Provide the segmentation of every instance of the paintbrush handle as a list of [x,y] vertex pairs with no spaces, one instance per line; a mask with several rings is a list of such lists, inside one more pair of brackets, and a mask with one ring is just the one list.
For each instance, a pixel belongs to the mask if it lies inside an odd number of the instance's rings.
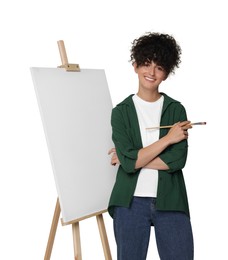
[[[159,129],[170,128],[174,126],[175,125],[168,125],[167,126],[163,126],[151,127],[145,129],[147,130]],[[195,123],[190,123],[190,125],[206,125],[206,122],[197,122]]]

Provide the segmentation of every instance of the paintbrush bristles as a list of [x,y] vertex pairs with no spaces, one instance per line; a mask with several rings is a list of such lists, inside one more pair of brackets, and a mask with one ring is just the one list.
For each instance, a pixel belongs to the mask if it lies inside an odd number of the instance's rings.
[[[146,130],[161,129],[166,128],[170,128],[174,126],[175,125],[168,125],[166,126],[159,126],[146,128]],[[195,123],[190,123],[190,125],[206,125],[206,122],[197,122]]]
[[192,123],[189,125],[206,125],[206,122],[198,122],[196,123]]

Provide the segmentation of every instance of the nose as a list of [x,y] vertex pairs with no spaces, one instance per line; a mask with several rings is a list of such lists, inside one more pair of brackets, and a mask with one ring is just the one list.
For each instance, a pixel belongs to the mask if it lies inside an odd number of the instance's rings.
[[153,63],[151,63],[150,66],[147,67],[148,71],[148,72],[150,75],[154,75],[155,73],[155,67]]

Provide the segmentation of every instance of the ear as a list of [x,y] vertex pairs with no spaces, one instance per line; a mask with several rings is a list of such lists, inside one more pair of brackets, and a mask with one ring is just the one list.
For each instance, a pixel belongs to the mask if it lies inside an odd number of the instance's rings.
[[164,82],[168,77],[168,75],[166,75],[163,80]]
[[138,73],[138,69],[137,64],[135,61],[132,65],[133,65],[135,73]]
[[168,78],[169,74],[166,74],[164,77],[163,81],[164,81]]

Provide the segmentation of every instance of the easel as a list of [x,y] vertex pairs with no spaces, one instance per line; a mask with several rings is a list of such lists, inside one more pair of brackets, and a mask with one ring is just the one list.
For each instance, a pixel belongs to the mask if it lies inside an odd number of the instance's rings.
[[[102,213],[103,214],[107,210],[103,210],[103,211],[78,219],[69,223],[63,223],[62,221],[62,225],[72,224],[73,241],[74,249],[74,259],[77,260],[82,260],[81,246],[80,235],[79,221],[89,217],[96,216],[98,226],[102,244],[105,258],[105,260],[112,260],[112,258],[110,250],[107,236],[104,222]],[[58,197],[57,200],[50,231],[47,245],[45,253],[44,260],[50,260],[56,232],[60,216],[61,209]],[[59,68],[65,68],[66,71],[80,71],[80,68],[78,64],[69,64],[68,61],[64,43],[61,39],[58,43],[59,50],[61,58],[62,64]]]

